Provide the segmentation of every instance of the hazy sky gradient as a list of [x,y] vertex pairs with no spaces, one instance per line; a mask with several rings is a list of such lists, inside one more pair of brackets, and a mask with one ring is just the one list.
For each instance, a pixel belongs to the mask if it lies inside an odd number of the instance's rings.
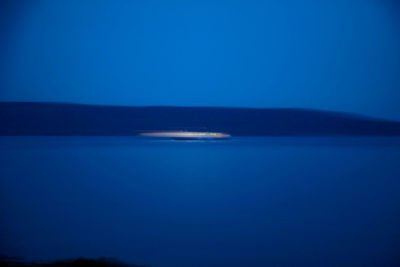
[[55,0],[37,1],[0,1],[0,101],[56,101],[99,104],[264,107],[300,107],[353,112],[379,117],[400,120],[400,10],[396,1],[374,0],[294,1],[211,0],[175,1],[166,0],[108,1],[59,1]]

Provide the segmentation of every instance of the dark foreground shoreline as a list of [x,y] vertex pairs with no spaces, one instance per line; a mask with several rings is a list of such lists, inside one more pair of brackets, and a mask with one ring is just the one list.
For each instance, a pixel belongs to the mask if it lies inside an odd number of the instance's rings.
[[34,267],[79,267],[83,266],[96,267],[147,267],[150,265],[137,265],[124,263],[113,258],[101,258],[95,259],[79,258],[71,260],[65,260],[50,262],[28,262],[18,258],[4,256],[0,256],[0,266],[3,267],[29,267],[27,266]]

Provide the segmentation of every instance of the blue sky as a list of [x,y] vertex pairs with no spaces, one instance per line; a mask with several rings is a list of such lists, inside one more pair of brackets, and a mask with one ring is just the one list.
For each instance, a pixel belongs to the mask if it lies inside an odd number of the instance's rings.
[[0,5],[0,101],[48,101],[121,105],[231,106],[238,107],[296,107],[353,112],[379,117],[400,120],[400,10],[396,1],[383,0],[287,1],[216,0],[168,1],[136,0],[128,1],[46,0],[30,1],[4,1]]

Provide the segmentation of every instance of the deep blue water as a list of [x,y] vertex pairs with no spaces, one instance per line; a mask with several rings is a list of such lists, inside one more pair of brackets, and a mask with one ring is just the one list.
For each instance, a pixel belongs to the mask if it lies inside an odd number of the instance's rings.
[[400,260],[400,138],[235,138],[228,141],[202,142],[148,140],[126,137],[0,137],[0,254],[22,257],[28,260],[49,260],[82,257],[114,257],[129,263],[148,264],[155,266],[377,266],[395,266]]

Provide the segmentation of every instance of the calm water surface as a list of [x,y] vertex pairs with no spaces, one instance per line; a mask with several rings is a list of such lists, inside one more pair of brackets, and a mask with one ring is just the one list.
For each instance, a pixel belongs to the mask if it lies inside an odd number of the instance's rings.
[[400,259],[400,138],[237,138],[227,141],[201,142],[145,140],[127,137],[0,137],[0,254],[22,257],[28,260],[49,260],[82,257],[114,257],[129,263],[148,264],[153,266],[396,266]]

